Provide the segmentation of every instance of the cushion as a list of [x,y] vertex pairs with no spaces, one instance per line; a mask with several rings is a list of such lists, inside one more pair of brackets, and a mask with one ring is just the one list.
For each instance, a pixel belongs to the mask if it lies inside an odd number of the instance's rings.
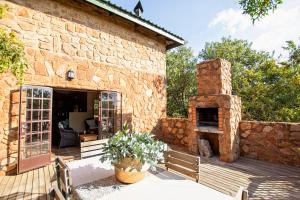
[[90,129],[95,128],[97,128],[97,126],[94,119],[89,119],[91,120],[86,120],[86,122],[88,125]]
[[101,162],[100,160],[101,156],[97,156],[93,157],[84,159],[71,161],[65,164],[68,166],[72,180],[72,185],[76,187],[76,186],[92,182],[98,180],[106,178],[111,176],[114,175],[114,169],[110,162]]

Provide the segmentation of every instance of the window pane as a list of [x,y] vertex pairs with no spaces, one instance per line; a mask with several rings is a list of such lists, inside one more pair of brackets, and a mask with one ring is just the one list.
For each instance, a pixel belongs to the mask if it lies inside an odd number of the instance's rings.
[[113,110],[109,110],[109,117],[115,117],[115,111]]
[[40,134],[32,134],[32,143],[39,143],[41,140]]
[[101,125],[102,131],[106,132],[107,130],[108,132],[108,126],[107,128],[108,122],[107,124],[108,120],[106,119],[102,119]]
[[25,158],[31,157],[30,156],[30,145],[29,147],[25,147]]
[[116,99],[116,93],[112,92],[114,93],[109,93],[109,101],[115,101]]
[[31,142],[31,135],[26,135],[25,145],[26,144],[30,144]]
[[32,132],[36,132],[40,131],[41,127],[40,126],[40,122],[33,122],[32,125]]
[[31,123],[26,123],[26,133],[30,133],[31,129]]
[[32,107],[31,108],[32,99],[30,98],[29,97],[26,101],[26,107],[27,109],[31,109]]
[[39,99],[33,99],[33,109],[41,109],[41,100]]
[[102,110],[102,117],[108,117],[108,110]]
[[108,94],[106,92],[102,92],[101,97],[102,102],[103,101],[107,101],[108,99]]
[[49,111],[43,111],[43,120],[49,120]]
[[43,121],[42,130],[43,131],[48,131],[50,126],[50,122],[48,121],[44,122]]
[[27,94],[27,97],[32,97],[32,89],[28,89],[26,90]]
[[109,118],[108,122],[108,126],[111,126],[109,127],[114,126],[114,118]]
[[44,154],[45,154],[49,152],[49,143],[44,143],[42,144],[41,153]]
[[38,155],[40,154],[40,145],[33,145],[35,146],[31,146],[31,156]]
[[43,103],[43,109],[49,109],[50,107],[50,101],[49,100],[45,100],[44,98]]
[[31,120],[31,111],[27,111],[26,114],[26,119],[27,121]]
[[47,132],[46,132],[42,134],[42,142],[47,142],[48,140],[49,133]]
[[32,114],[33,112],[32,119],[33,120],[40,120],[41,118],[41,111],[33,111]]
[[108,107],[108,102],[106,101],[104,102],[102,102],[102,107],[103,109],[107,109]]
[[110,101],[109,104],[109,109],[114,109],[115,107],[114,102]]
[[43,92],[43,98],[51,98],[51,90],[49,89],[44,89]]
[[42,89],[35,88],[34,90],[33,88],[33,97],[37,98],[41,98],[42,96]]

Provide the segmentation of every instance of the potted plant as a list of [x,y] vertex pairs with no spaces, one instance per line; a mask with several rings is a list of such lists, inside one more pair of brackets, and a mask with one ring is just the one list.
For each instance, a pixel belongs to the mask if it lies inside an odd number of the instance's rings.
[[102,163],[107,160],[111,162],[115,169],[115,175],[117,180],[123,183],[134,183],[144,179],[145,173],[150,167],[154,167],[158,160],[163,159],[163,152],[166,146],[163,142],[155,140],[153,134],[149,133],[142,133],[138,132],[130,131],[126,122],[122,128],[122,130],[116,133],[113,137],[108,140],[107,144],[104,145],[103,150],[103,155],[101,158]]

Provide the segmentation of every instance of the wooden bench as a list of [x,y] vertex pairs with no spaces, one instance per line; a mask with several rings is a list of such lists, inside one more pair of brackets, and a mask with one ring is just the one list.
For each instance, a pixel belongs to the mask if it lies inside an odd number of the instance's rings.
[[85,158],[96,156],[102,155],[103,152],[102,151],[103,144],[107,143],[108,139],[104,139],[102,140],[98,140],[83,142],[81,142],[81,157],[82,159]]
[[165,165],[167,170],[170,169],[171,169],[187,176],[191,177],[196,180],[197,183],[199,180],[199,166],[200,158],[196,156],[191,155],[184,153],[171,150],[169,150],[164,152]]
[[248,192],[245,188],[244,190],[244,187],[240,187],[235,197],[234,196],[234,200],[249,200],[249,197]]
[[68,168],[61,157],[57,157],[55,160],[55,165],[57,182],[57,186],[53,187],[50,192],[51,197],[58,200],[70,200],[71,198],[71,192],[72,194],[71,187],[72,181],[70,176],[70,172]]

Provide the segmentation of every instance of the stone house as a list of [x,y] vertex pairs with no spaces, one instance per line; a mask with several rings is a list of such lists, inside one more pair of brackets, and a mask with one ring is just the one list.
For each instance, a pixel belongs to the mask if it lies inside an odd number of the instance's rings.
[[124,121],[129,122],[133,129],[140,131],[152,131],[160,135],[162,117],[166,117],[166,50],[185,44],[183,39],[152,23],[104,0],[74,0],[70,1],[56,0],[3,0],[0,4],[8,4],[9,10],[4,19],[0,19],[0,27],[8,31],[15,31],[24,43],[29,66],[26,71],[22,87],[18,86],[16,78],[9,73],[0,76],[0,109],[2,113],[0,117],[0,174],[16,169],[19,173],[50,163],[51,147],[59,145],[59,136],[58,124],[63,122],[63,126],[68,126],[77,132],[84,132],[92,126],[97,127],[97,134],[110,134],[116,131]]

